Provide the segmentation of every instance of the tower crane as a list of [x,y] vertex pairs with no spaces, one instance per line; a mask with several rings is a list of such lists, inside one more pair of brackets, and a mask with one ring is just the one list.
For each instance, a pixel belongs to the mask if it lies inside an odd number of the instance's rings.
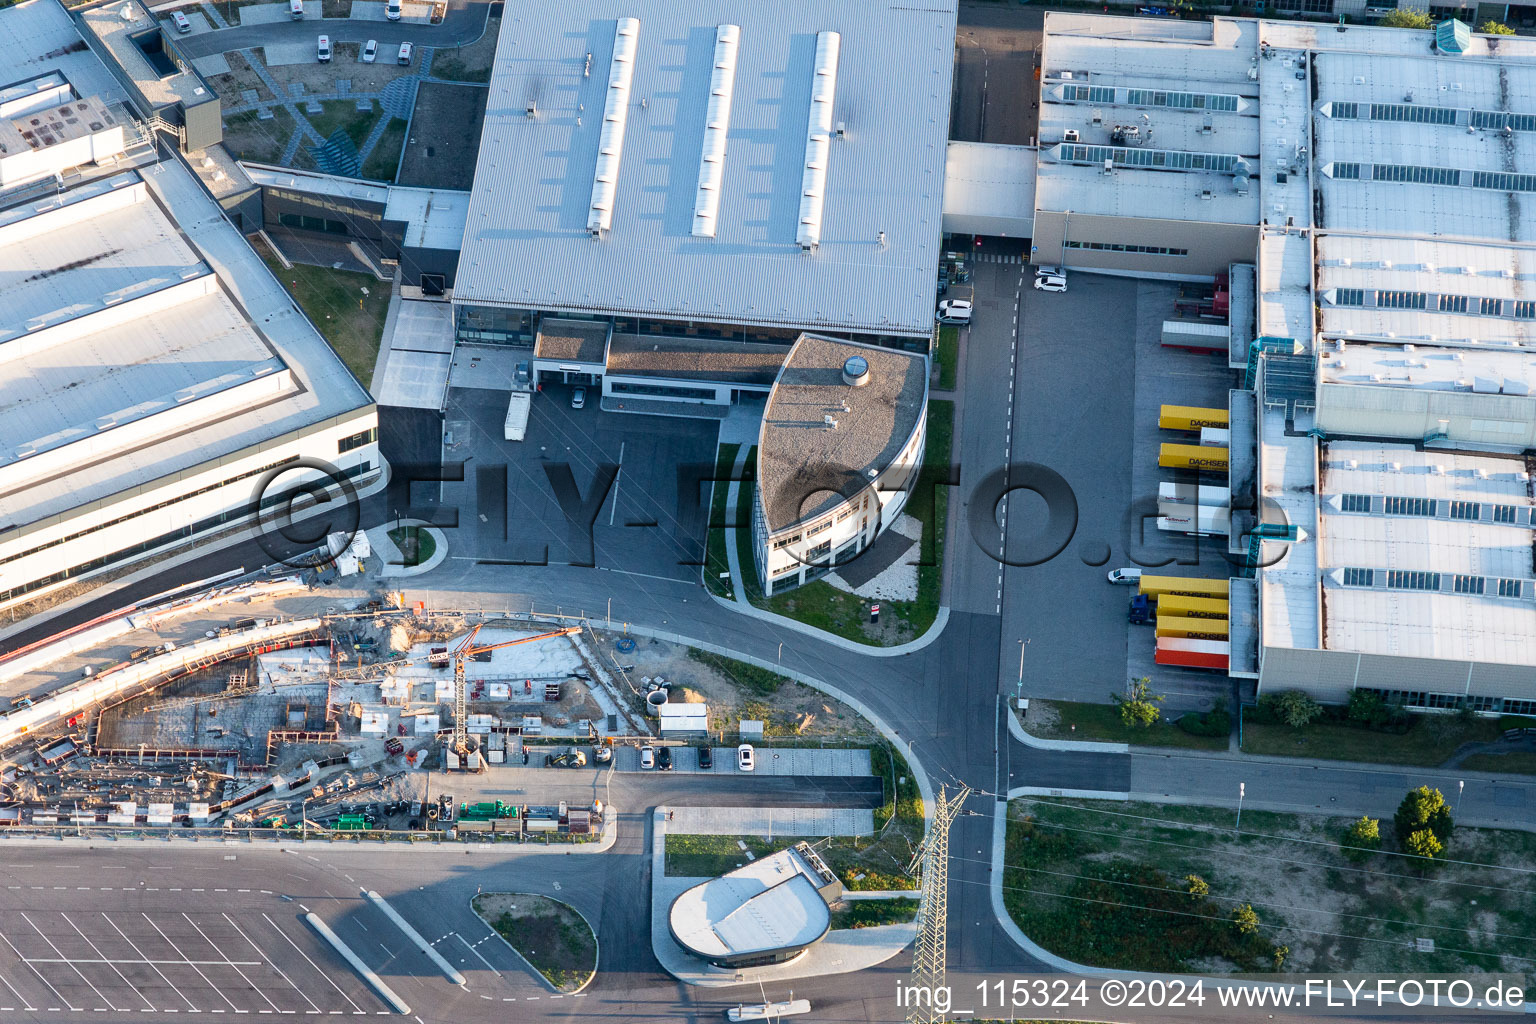
[[476,645],[475,640],[482,626],[477,624],[463,641],[451,651],[429,656],[429,664],[439,664],[452,657],[454,673],[454,730],[452,748],[458,759],[461,770],[468,770],[470,753],[467,730],[466,672],[465,660],[473,655],[553,638],[581,633],[581,626],[563,627],[554,631],[486,645]]

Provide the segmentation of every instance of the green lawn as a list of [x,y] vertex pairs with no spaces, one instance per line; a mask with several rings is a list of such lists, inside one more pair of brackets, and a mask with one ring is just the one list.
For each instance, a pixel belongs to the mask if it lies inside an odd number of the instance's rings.
[[560,993],[574,992],[584,986],[595,973],[598,959],[597,940],[590,925],[581,914],[567,904],[551,898],[523,893],[489,893],[475,896],[472,903],[476,912]]
[[1524,751],[1513,751],[1506,754],[1483,753],[1470,756],[1462,762],[1461,767],[1469,770],[1495,773],[1518,774],[1536,774],[1536,752]]
[[393,182],[398,174],[400,159],[406,131],[406,120],[399,118],[391,118],[373,151],[363,163],[360,172],[362,177],[368,180]]
[[231,155],[240,160],[277,165],[294,130],[293,118],[284,107],[272,107],[273,117],[262,121],[254,110],[224,118],[224,142]]
[[[1121,742],[1141,745],[1213,750],[1228,749],[1229,741],[1225,736],[1213,737],[1197,736],[1185,731],[1169,720],[1161,720],[1149,728],[1127,726],[1121,718],[1119,709],[1112,704],[1102,703],[1031,700],[1030,714],[1024,721],[1027,732],[1047,738],[1068,740]],[[1058,721],[1048,728],[1038,724],[1043,712],[1055,711]]]
[[366,387],[370,384],[378,356],[389,302],[390,285],[366,274],[297,264],[286,270],[266,248],[258,242],[255,246],[278,280],[282,282],[356,378]]
[[917,899],[903,897],[894,899],[879,899],[848,901],[840,908],[832,912],[830,929],[855,929],[910,922],[916,918],[919,906]]
[[1280,724],[1258,723],[1245,718],[1242,732],[1244,753],[1425,766],[1437,766],[1447,760],[1461,744],[1469,742],[1489,742],[1500,738],[1499,724],[1495,720],[1478,718],[1468,722],[1451,715],[1412,715],[1414,725],[1402,735],[1354,728],[1338,722],[1318,721],[1299,730]]
[[435,552],[435,540],[429,532],[416,526],[406,526],[390,530],[388,535],[402,553],[404,565],[408,567],[419,566],[429,561]]
[[309,123],[322,138],[327,139],[338,130],[344,130],[359,149],[367,138],[374,124],[382,115],[378,110],[358,111],[354,100],[334,100],[322,102],[323,113],[306,115]]
[[959,332],[956,326],[943,326],[939,330],[936,358],[939,368],[939,379],[938,388],[944,390],[953,390],[956,385],[958,362]]
[[876,646],[900,644],[921,635],[934,623],[941,601],[943,551],[947,526],[948,487],[933,487],[932,480],[945,478],[951,455],[954,420],[954,402],[929,401],[924,465],[904,511],[924,524],[918,579],[918,597],[911,601],[882,601],[882,618],[892,617],[902,626],[894,635],[873,633],[868,627],[868,601],[818,580],[770,597],[763,596],[752,558],[749,531],[738,530],[738,545],[749,598],[755,606],[855,641]]
[[726,515],[730,477],[740,446],[736,444],[723,444],[718,447],[714,482],[711,487],[710,511],[707,529],[706,562],[703,571],[705,586],[713,593],[729,599],[732,595],[728,554],[726,548],[727,526]]
[[[1536,861],[1536,834],[1457,827],[1446,853],[1450,861],[1427,873],[1399,855],[1390,816],[1381,822],[1384,850],[1355,865],[1338,848],[1349,818],[1244,811],[1238,834],[1233,809],[1142,803],[1026,798],[1010,803],[1003,882],[1005,907],[1024,933],[1055,953],[1086,964],[1128,970],[1223,972],[1274,971],[1276,948],[1286,949],[1283,969],[1319,974],[1401,970],[1405,949],[1417,938],[1434,938],[1436,951],[1412,953],[1413,971],[1426,976],[1517,970],[1511,953],[1536,921],[1536,894],[1526,882]],[[1248,904],[1258,916],[1258,932],[1243,936],[1232,924],[1233,911]],[[1208,886],[1205,895],[1191,895],[1190,874]]]

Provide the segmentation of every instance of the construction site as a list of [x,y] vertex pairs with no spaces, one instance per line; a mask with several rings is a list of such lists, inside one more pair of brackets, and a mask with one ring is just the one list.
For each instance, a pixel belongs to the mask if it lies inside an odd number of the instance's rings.
[[[0,825],[25,829],[233,829],[384,834],[440,839],[466,832],[523,837],[529,831],[585,837],[601,831],[601,808],[468,803],[455,807],[441,777],[532,761],[570,767],[611,763],[613,745],[650,735],[643,716],[634,715],[635,690],[610,654],[600,664],[596,636],[585,624],[522,621],[402,608],[396,594],[310,617],[226,615],[231,604],[261,604],[308,589],[298,578],[249,580],[89,623],[0,660],[0,685],[46,683],[41,691],[17,695],[0,719]],[[122,647],[148,630],[156,636],[171,621],[208,627],[197,640]]]

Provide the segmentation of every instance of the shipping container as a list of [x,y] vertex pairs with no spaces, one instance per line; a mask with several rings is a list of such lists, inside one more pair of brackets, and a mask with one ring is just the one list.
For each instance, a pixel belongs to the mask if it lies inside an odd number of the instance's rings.
[[1222,427],[1202,427],[1200,431],[1200,444],[1204,447],[1230,448],[1230,429]]
[[1228,618],[1229,605],[1225,597],[1220,599],[1171,594],[1158,597],[1156,608],[1159,616],[1181,616],[1224,619]]
[[[1230,488],[1206,483],[1176,483],[1163,481],[1159,483],[1159,507],[1179,505],[1190,506],[1205,506],[1215,508],[1227,508],[1230,504]],[[1166,515],[1175,514],[1171,512],[1162,512]]]
[[1198,445],[1164,443],[1160,446],[1159,467],[1168,468],[1197,469],[1226,472],[1228,468],[1228,449]]
[[1158,426],[1163,429],[1196,432],[1205,426],[1224,427],[1229,427],[1229,410],[1197,407],[1186,407],[1171,405],[1161,405]]
[[1229,622],[1225,619],[1191,617],[1165,614],[1159,614],[1156,618],[1156,637],[1161,637],[1218,640],[1227,640],[1229,635]]
[[558,823],[557,819],[551,818],[527,818],[523,821],[528,832],[550,832],[557,831],[558,827]]
[[1203,669],[1224,672],[1229,670],[1229,655],[1159,649],[1155,652],[1155,663],[1164,666]]
[[1162,322],[1161,343],[1164,347],[1181,348],[1198,352],[1227,353],[1230,339],[1230,327],[1225,323],[1209,320],[1190,321],[1184,320],[1170,320]]
[[493,831],[494,822],[490,820],[483,820],[461,819],[457,824],[457,829],[461,832],[489,832]]
[[1166,595],[1183,595],[1195,597],[1220,598],[1224,600],[1229,596],[1229,578],[1190,578],[1154,575],[1142,575],[1137,593],[1156,599]]
[[1167,509],[1160,507],[1161,516],[1157,521],[1158,530],[1204,536],[1227,536],[1230,531],[1230,510],[1225,508],[1209,508],[1202,506],[1172,506]]

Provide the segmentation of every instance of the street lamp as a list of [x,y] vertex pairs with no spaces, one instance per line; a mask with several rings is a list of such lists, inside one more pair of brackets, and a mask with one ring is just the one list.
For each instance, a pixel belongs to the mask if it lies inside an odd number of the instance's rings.
[[1240,782],[1239,787],[1239,801],[1236,820],[1235,831],[1240,831],[1240,827],[1242,803],[1245,795],[1245,783]]
[[1018,679],[1016,687],[1016,700],[1021,697],[1022,689],[1022,682],[1024,666],[1025,651],[1032,638],[1019,640],[1020,652]]
[[1465,785],[1464,780],[1458,780],[1458,798],[1456,808],[1456,813],[1459,817],[1461,800]]

